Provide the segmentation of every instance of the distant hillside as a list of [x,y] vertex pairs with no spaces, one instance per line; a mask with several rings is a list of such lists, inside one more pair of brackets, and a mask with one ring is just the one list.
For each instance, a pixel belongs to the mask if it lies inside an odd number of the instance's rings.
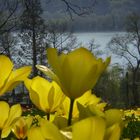
[[[139,9],[140,4],[140,0],[96,0],[96,3],[93,8],[93,13],[90,14],[83,17],[78,17],[77,15],[73,15],[73,22],[71,19],[69,22],[69,28],[73,28],[74,31],[99,31],[118,30],[123,30],[126,17],[131,13],[133,12],[140,13],[140,7]],[[42,0],[42,7],[44,11],[43,16],[47,21],[53,18],[58,19],[60,18],[64,20],[65,19],[69,19],[69,17],[67,13],[66,12],[66,5],[60,0],[52,0],[51,2],[47,3],[47,0]],[[90,6],[92,0],[70,0],[70,2],[74,3],[80,6]]]

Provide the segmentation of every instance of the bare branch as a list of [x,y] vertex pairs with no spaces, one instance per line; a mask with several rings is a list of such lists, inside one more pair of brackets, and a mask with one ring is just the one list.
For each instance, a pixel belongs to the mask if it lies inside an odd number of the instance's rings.
[[72,15],[75,14],[79,16],[87,15],[88,14],[92,12],[93,12],[93,8],[96,3],[96,0],[93,1],[91,5],[90,3],[90,6],[84,7],[86,6],[80,6],[70,2],[71,1],[65,0],[61,0],[66,6],[66,10],[70,16],[71,19],[73,19]]
[[140,20],[140,16],[138,14],[134,13],[133,13],[129,15],[127,19],[129,24],[127,24],[127,31],[131,33],[132,35],[133,33],[134,38],[137,42],[137,45],[134,45],[138,48],[137,49],[140,56],[140,31],[139,30],[140,26],[139,28]]
[[0,26],[0,30],[1,29],[10,21],[8,20],[12,20],[10,18],[12,17],[17,9],[18,5],[18,0],[17,0],[15,6],[12,10],[9,10],[10,12],[6,19],[4,20]]
[[123,55],[122,57],[124,57],[128,62],[131,66],[134,71],[135,67],[133,65],[133,64],[127,56]]
[[138,61],[138,57],[132,54],[128,49],[127,43],[126,45],[125,43],[125,47],[124,51],[125,51],[132,57],[136,59],[136,61]]
[[137,62],[139,60],[137,55],[135,53],[134,55],[131,49],[129,49],[129,46],[132,41],[130,40],[127,41],[128,37],[126,35],[125,37],[123,36],[117,37],[119,36],[112,38],[111,42],[109,43],[109,47],[110,49],[113,53],[119,55],[117,56],[122,56],[122,54],[125,55],[129,56],[128,55],[132,58],[134,58]]

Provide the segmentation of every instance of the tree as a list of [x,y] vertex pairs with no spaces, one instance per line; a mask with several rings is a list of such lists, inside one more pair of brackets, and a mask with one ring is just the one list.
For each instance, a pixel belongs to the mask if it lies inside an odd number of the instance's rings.
[[0,54],[4,54],[7,55],[11,60],[13,55],[12,56],[13,52],[15,55],[14,51],[15,49],[14,48],[17,43],[17,40],[15,36],[10,32],[7,32],[3,33],[0,37]]
[[103,73],[103,74],[100,78],[95,87],[94,92],[98,95],[96,96],[102,97],[102,99],[106,101],[109,104],[114,107],[123,107],[124,105],[123,106],[123,101],[124,101],[121,94],[120,93],[120,83],[123,77],[122,73],[123,71],[119,65],[115,65],[111,67],[108,70]]
[[136,106],[139,105],[139,95],[137,89],[138,88],[137,81],[137,74],[140,67],[140,16],[136,14],[132,14],[128,17],[127,22],[127,32],[126,34],[121,36],[119,35],[118,35],[115,37],[113,37],[109,44],[109,50],[116,55],[125,59],[131,69],[132,73],[132,91],[134,99],[134,104],[132,105]]
[[63,20],[59,20],[55,19],[53,20],[49,20],[49,22],[47,24],[47,32],[48,30],[47,42],[51,45],[52,45],[53,48],[57,48],[60,54],[63,51],[68,51],[66,52],[70,51],[70,50],[75,48],[76,41],[76,37],[73,36],[71,31],[67,31],[67,22]]
[[96,0],[89,0],[85,1],[81,0],[76,2],[76,1],[63,0],[59,0],[64,4],[66,8],[65,8],[67,13],[70,15],[71,19],[73,19],[73,14],[75,14],[79,16],[81,16],[89,14],[92,12],[93,12],[93,8],[96,3]]
[[17,17],[18,13],[17,15],[18,11],[17,13],[18,10],[19,0],[0,0],[0,33],[1,35],[6,32],[8,32],[12,30],[16,27]]
[[37,51],[38,53],[37,49],[38,48],[38,50],[43,50],[38,47],[42,47],[42,44],[41,46],[40,42],[44,42],[45,34],[45,26],[43,18],[41,17],[42,11],[41,4],[40,0],[23,0],[23,9],[24,7],[23,13],[20,18],[21,24],[21,30],[23,34],[22,39],[22,41],[27,43],[27,44],[32,46],[32,51],[31,49],[32,54],[32,58],[33,72],[33,76],[36,76],[37,74],[37,70],[36,66],[37,62],[37,56],[38,58]]
[[103,55],[103,52],[100,48],[101,46],[97,44],[96,43],[94,39],[90,40],[89,44],[87,46],[89,50],[93,53],[94,53],[95,56],[99,56]]
[[125,102],[125,108],[127,108],[132,107],[129,105],[133,104],[130,102],[132,102],[129,90],[130,89],[129,86],[129,76],[127,75],[129,75],[127,71],[126,73],[122,78],[120,82],[120,93],[124,102]]
[[120,28],[123,29],[124,20],[129,13],[130,15],[129,11],[134,11],[134,7],[133,5],[135,2],[131,0],[111,0],[107,1],[109,2],[109,12],[112,18],[112,25],[115,30],[119,30]]
[[0,0],[0,33],[0,54],[4,54],[8,56],[14,63],[15,61],[15,66],[18,67],[22,65],[22,64],[19,58],[19,54],[21,57],[21,53],[20,55],[18,50],[21,48],[19,48],[20,40],[17,35],[17,33],[19,25],[19,19],[21,12],[22,14],[21,5],[21,1],[19,0],[4,0],[6,1]]

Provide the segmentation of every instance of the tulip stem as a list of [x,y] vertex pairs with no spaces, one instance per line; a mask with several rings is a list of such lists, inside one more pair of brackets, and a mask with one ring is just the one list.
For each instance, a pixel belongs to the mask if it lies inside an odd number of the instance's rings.
[[68,126],[70,126],[72,121],[72,115],[74,102],[74,99],[70,99],[70,106],[69,111],[68,122]]
[[47,119],[49,122],[50,118],[50,113],[47,113]]

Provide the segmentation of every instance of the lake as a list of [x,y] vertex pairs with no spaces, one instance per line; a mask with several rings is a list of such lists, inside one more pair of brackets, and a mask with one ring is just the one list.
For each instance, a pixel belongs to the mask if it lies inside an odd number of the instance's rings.
[[111,56],[112,60],[111,58],[111,65],[113,65],[117,63],[120,63],[118,64],[123,65],[125,62],[125,60],[119,58],[107,50],[107,45],[111,39],[111,38],[117,34],[122,35],[126,33],[124,32],[93,32],[87,33],[89,32],[86,32],[82,33],[74,33],[74,34],[77,38],[77,42],[80,43],[82,43],[82,45],[87,46],[88,46],[89,42],[93,39],[94,39],[95,43],[96,44],[100,45],[100,50],[103,50],[104,54],[105,55],[100,56],[104,59],[108,56]]

